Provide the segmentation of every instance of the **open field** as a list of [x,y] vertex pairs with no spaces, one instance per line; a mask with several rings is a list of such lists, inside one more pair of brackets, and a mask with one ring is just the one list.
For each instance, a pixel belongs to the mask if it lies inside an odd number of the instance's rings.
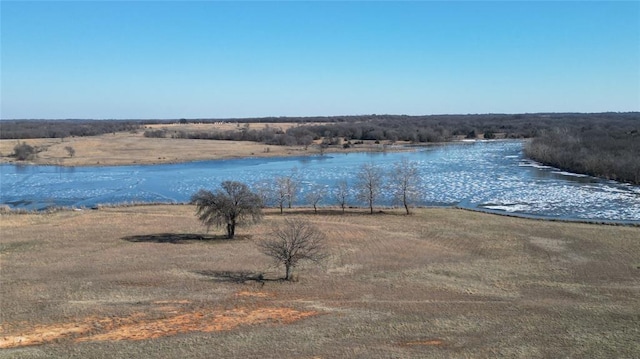
[[[223,141],[163,138],[150,138],[144,137],[144,131],[132,132],[119,132],[99,136],[43,139],[27,139],[19,141],[32,145],[47,148],[32,162],[38,164],[49,164],[71,166],[114,165],[169,163],[203,160],[269,156],[279,156],[313,154],[315,150],[310,148],[306,151],[301,146],[272,146],[254,142],[244,141]],[[146,126],[153,129],[166,128],[192,130],[217,129],[224,130],[232,124],[208,124],[204,125],[190,124],[183,125],[173,124],[166,125],[152,125]],[[6,157],[11,154],[18,140],[0,140],[0,163],[14,162],[14,158]],[[68,145],[75,149],[75,155],[71,158],[65,149]]]
[[[33,214],[2,214],[0,218],[1,302],[2,333],[0,343],[0,358],[64,357],[69,358],[205,358],[226,357],[251,358],[413,358],[510,357],[533,358],[633,358],[640,352],[640,228],[540,221],[498,216],[453,209],[420,209],[410,217],[394,211],[370,216],[355,209],[345,215],[327,209],[316,215],[301,209],[285,215],[308,218],[327,234],[332,257],[322,266],[301,267],[296,284],[273,280],[284,273],[255,249],[269,225],[284,218],[269,210],[262,225],[238,229],[238,240],[220,240],[218,231],[207,234],[195,218],[193,206],[143,206]],[[264,272],[265,283],[250,279]]]
[[[194,161],[254,157],[264,157],[310,155],[319,154],[318,146],[310,146],[306,149],[302,146],[280,146],[248,141],[237,141],[161,138],[149,138],[144,136],[144,131],[136,132],[119,132],[97,136],[58,138],[44,138],[16,140],[0,140],[0,163],[15,163],[15,159],[10,157],[17,143],[24,143],[45,149],[30,163],[46,165],[79,166],[92,166],[173,163]],[[232,130],[236,128],[235,123],[221,123],[217,124],[166,124],[146,125],[150,130],[166,129],[172,131],[195,131]],[[329,152],[335,151],[346,152],[387,150],[381,146],[368,141],[364,144],[345,150],[340,146],[325,150]],[[248,123],[251,129],[260,129],[268,126],[284,130],[298,124],[292,123]],[[74,156],[70,156],[65,147],[72,147],[75,151]]]

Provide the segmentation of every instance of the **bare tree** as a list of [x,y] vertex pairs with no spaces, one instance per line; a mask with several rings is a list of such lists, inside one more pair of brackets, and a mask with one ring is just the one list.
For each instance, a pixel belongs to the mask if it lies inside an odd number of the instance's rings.
[[285,218],[284,223],[280,225],[274,226],[273,230],[269,239],[259,242],[258,246],[261,252],[270,257],[278,264],[284,265],[285,269],[285,280],[291,280],[293,269],[298,265],[300,261],[309,261],[318,263],[327,257],[324,234],[316,227],[308,221],[296,218]]
[[296,199],[300,182],[297,175],[297,168],[294,167],[291,171],[290,175],[286,177],[285,186],[287,194],[288,208],[292,208],[292,204]]
[[305,196],[306,201],[312,205],[314,209],[314,211],[317,215],[317,206],[320,201],[326,196],[327,192],[326,187],[317,185],[312,188]]
[[314,142],[313,137],[309,135],[305,135],[297,141],[301,142],[299,143],[304,146],[304,151],[308,150],[309,145],[313,144]]
[[345,208],[347,204],[347,199],[349,194],[348,191],[348,184],[346,180],[341,180],[337,182],[337,183],[333,193],[337,203],[339,204],[342,209],[343,214],[345,212]]
[[283,208],[288,196],[288,189],[286,183],[286,177],[276,177],[274,187],[272,193],[273,199],[279,207],[281,215],[283,213]]
[[285,203],[287,203],[288,208],[292,208],[292,205],[296,199],[298,191],[299,183],[296,174],[296,169],[294,168],[291,174],[287,176],[276,177],[275,184],[274,196],[276,201],[279,205],[281,214],[283,213],[283,208]]
[[373,214],[373,207],[377,198],[379,197],[381,190],[383,173],[381,169],[373,164],[369,163],[367,164],[363,164],[357,176],[356,191],[357,189],[356,195],[357,199],[366,202],[370,209],[370,213]]
[[254,185],[254,189],[255,193],[259,196],[262,203],[263,207],[267,207],[271,205],[275,202],[275,193],[272,183],[268,182],[262,182]]
[[406,210],[406,214],[409,215],[410,211],[409,206],[414,202],[417,195],[418,174],[418,170],[416,162],[403,158],[402,161],[398,162],[393,165],[393,169],[390,175],[390,181],[389,186],[392,194],[395,201],[400,202]]
[[322,143],[321,142],[318,146],[320,156],[324,156],[325,153],[328,147],[329,147],[328,144]]
[[76,152],[74,148],[70,146],[65,146],[64,148],[67,152],[69,156],[69,157],[73,157],[74,156]]
[[207,225],[207,230],[213,225],[220,227],[226,226],[227,236],[230,240],[234,237],[236,225],[254,223],[258,221],[262,218],[262,213],[261,209],[262,203],[260,197],[256,194],[252,192],[246,184],[240,182],[230,181],[221,182],[220,188],[214,193],[202,189],[192,196],[191,201],[195,204],[197,209],[196,214],[206,227]]
[[14,152],[13,156],[17,159],[21,161],[30,160],[34,159],[37,155],[37,148],[27,144],[28,143],[22,143],[18,142],[18,144],[14,146]]

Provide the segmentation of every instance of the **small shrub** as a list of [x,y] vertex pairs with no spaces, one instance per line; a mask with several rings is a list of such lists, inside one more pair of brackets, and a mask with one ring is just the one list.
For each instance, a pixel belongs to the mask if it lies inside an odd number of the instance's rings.
[[74,157],[75,153],[76,153],[74,148],[70,146],[66,146],[65,149],[67,152],[69,156],[70,157]]
[[29,160],[33,159],[36,155],[36,148],[26,143],[18,143],[14,148],[14,157],[18,160],[22,161]]
[[496,137],[495,133],[492,131],[485,131],[483,135],[484,139],[495,139]]

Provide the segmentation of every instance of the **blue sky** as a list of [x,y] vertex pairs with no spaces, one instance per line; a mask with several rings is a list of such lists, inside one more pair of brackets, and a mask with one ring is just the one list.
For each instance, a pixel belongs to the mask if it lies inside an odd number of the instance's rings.
[[640,111],[640,2],[482,2],[184,2],[116,1],[112,2],[2,1],[1,6],[1,118],[93,118],[97,119],[202,118],[376,114],[409,114]]

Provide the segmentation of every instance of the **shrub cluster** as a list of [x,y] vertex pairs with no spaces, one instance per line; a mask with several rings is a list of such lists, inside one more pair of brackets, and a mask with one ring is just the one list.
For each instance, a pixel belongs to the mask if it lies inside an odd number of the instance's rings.
[[19,161],[32,160],[37,154],[37,149],[34,147],[26,143],[18,143],[14,148],[13,158],[14,157]]
[[[288,131],[284,132],[278,128],[266,127],[260,130],[250,129],[244,127],[238,130],[212,131],[174,131],[169,135],[173,138],[201,139],[212,140],[250,141],[263,143],[271,145],[283,145],[287,146],[300,145],[309,146],[315,138],[306,132],[302,133],[298,132],[292,133]],[[167,133],[157,135],[148,137],[167,137]],[[145,131],[145,136],[148,134]]]

